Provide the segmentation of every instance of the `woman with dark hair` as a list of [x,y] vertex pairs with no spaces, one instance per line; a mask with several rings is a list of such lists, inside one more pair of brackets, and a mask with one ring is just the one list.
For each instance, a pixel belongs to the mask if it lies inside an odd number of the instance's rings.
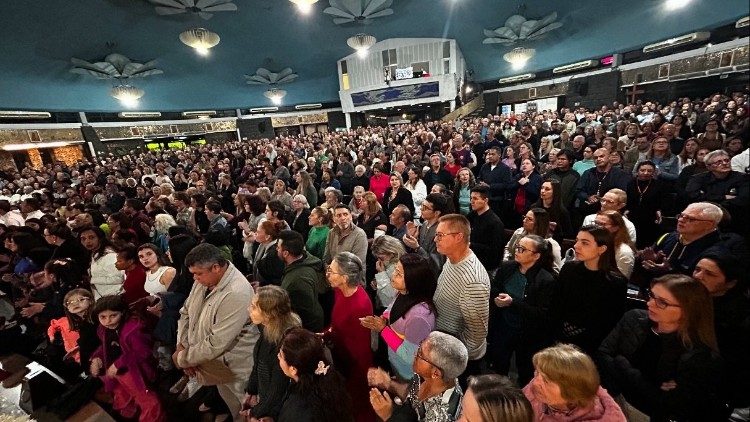
[[569,212],[562,203],[562,186],[559,180],[555,179],[547,179],[542,182],[539,191],[539,199],[531,205],[531,208],[542,208],[548,212],[550,224],[550,234],[558,242],[564,239],[572,237],[574,232]]
[[536,235],[545,239],[549,242],[551,257],[552,255],[554,273],[557,274],[562,266],[561,248],[558,242],[550,236],[550,221],[549,214],[544,208],[531,208],[523,218],[522,226],[515,230],[505,247],[503,257],[503,261],[513,261],[515,257],[515,248],[520,239],[528,235]]
[[487,374],[470,378],[467,391],[464,396],[462,404],[462,416],[457,422],[534,422],[534,413],[530,403],[521,390],[516,387],[507,377],[495,374]]
[[207,199],[203,194],[197,193],[191,196],[191,206],[193,210],[190,221],[190,226],[197,234],[206,234],[210,225],[210,222],[205,212],[205,207]]
[[536,168],[536,161],[532,158],[525,158],[520,160],[519,172],[516,174],[512,189],[516,189],[511,194],[514,199],[513,206],[516,221],[510,227],[516,227],[520,226],[521,218],[524,214],[539,198],[540,187],[542,183],[542,179]]
[[378,201],[381,202],[383,201],[385,192],[389,187],[390,178],[387,174],[383,173],[383,163],[377,162],[372,165],[372,174],[370,177],[369,186],[369,190],[375,194]]
[[743,272],[741,263],[738,258],[729,253],[709,252],[699,259],[692,276],[706,287],[713,301],[715,330],[718,345],[724,365],[721,393],[732,408],[747,408],[750,403],[750,362],[747,358],[747,353],[750,348],[750,299],[748,294],[747,277]]
[[90,261],[88,273],[92,291],[94,294],[95,299],[105,296],[121,293],[123,285],[124,277],[123,273],[116,268],[117,254],[110,244],[102,230],[98,227],[89,226],[80,230],[79,240],[83,246],[90,254]]
[[629,182],[627,189],[627,203],[626,207],[628,219],[636,226],[637,235],[636,244],[639,249],[652,245],[660,234],[659,226],[662,218],[663,201],[667,193],[667,189],[663,181],[655,178],[656,166],[653,162],[646,160],[638,163],[635,168],[636,177]]
[[290,329],[301,326],[301,321],[298,315],[292,312],[291,303],[288,293],[279,286],[264,286],[259,287],[248,308],[248,313],[251,320],[259,329],[261,334],[254,347],[253,354],[253,368],[246,389],[246,396],[243,407],[243,415],[257,419],[268,418],[277,419],[285,395],[289,386],[289,382],[280,366],[278,357],[280,349],[280,345],[285,333]]
[[630,237],[624,218],[618,211],[610,210],[599,212],[595,218],[595,224],[605,228],[612,233],[618,270],[628,279],[631,277],[635,261],[635,245]]
[[266,202],[257,194],[247,196],[247,203],[249,210],[250,214],[248,217],[247,226],[246,226],[249,231],[253,231],[257,230],[258,225],[265,217]]
[[266,203],[266,207],[265,212],[266,220],[274,223],[278,222],[282,222],[285,227],[285,229],[289,229],[289,225],[285,222],[286,210],[284,204],[277,200],[271,200]]
[[703,132],[698,134],[696,138],[701,148],[706,148],[711,151],[721,149],[726,138],[726,134],[719,132],[720,123],[718,119],[712,118],[706,122],[703,128]]
[[144,287],[146,280],[146,270],[140,262],[138,256],[138,249],[133,243],[126,243],[118,246],[117,253],[117,259],[115,263],[117,270],[124,272],[123,291],[123,298],[129,306],[138,300],[149,296]]
[[417,254],[406,254],[401,257],[397,263],[391,281],[391,285],[398,293],[395,299],[380,317],[374,316],[368,316],[361,319],[361,325],[375,332],[379,332],[388,347],[388,358],[394,373],[402,380],[409,381],[414,375],[413,367],[414,357],[419,345],[435,327],[436,311],[433,298],[437,285],[437,279],[427,259]]
[[276,422],[307,422],[330,421],[353,422],[354,418],[351,406],[352,402],[345,386],[345,380],[337,370],[332,367],[332,363],[326,354],[323,342],[314,334],[300,327],[290,329],[283,337],[278,355],[279,365],[286,376],[290,378],[292,382],[289,387],[289,392],[283,402]]
[[294,194],[301,194],[305,196],[307,200],[310,207],[315,207],[318,203],[318,193],[314,185],[313,180],[310,173],[303,170],[298,172],[295,176],[295,180],[297,184],[297,187]]
[[574,247],[576,260],[566,262],[560,272],[557,285],[557,291],[551,304],[551,314],[558,341],[575,344],[589,354],[595,352],[603,339],[609,333],[620,318],[624,310],[626,295],[626,280],[618,270],[615,258],[614,242],[611,233],[603,227],[595,226],[584,226],[578,233]]
[[24,231],[17,231],[6,238],[6,248],[15,254],[16,258],[16,262],[14,268],[14,273],[17,275],[29,274],[40,270],[50,255],[48,252],[45,256],[31,251],[44,247],[44,242],[39,239],[38,235],[34,235]]
[[635,309],[627,312],[599,347],[599,366],[602,373],[603,385],[614,396],[622,394],[627,403],[624,413],[644,413],[656,421],[669,420],[689,420],[704,421],[727,420],[728,413],[720,403],[718,391],[721,372],[717,343],[714,329],[713,305],[707,289],[700,283],[685,275],[669,274],[656,279],[651,287],[647,304],[648,310]]
[[284,271],[284,264],[277,254],[276,248],[278,237],[281,231],[287,229],[283,226],[287,222],[264,220],[258,227],[257,232],[247,236],[245,242],[259,242],[252,263],[252,278],[250,281],[256,283],[261,286],[271,284],[280,286]]
[[50,259],[70,258],[74,263],[80,263],[85,262],[86,252],[81,245],[73,236],[72,232],[65,222],[60,221],[52,224],[46,227],[43,232],[44,238],[54,249]]
[[490,327],[489,332],[494,370],[506,376],[510,368],[511,358],[515,351],[519,385],[524,385],[533,377],[532,355],[552,343],[552,334],[549,329],[550,322],[547,316],[555,289],[555,281],[551,246],[545,238],[531,234],[520,239],[514,247],[514,260],[503,262],[491,284],[490,298]]

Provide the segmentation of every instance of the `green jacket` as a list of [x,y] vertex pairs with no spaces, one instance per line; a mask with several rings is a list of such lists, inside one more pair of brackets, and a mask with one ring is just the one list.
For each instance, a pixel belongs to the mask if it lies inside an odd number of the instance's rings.
[[301,319],[303,327],[314,332],[321,332],[324,328],[324,317],[323,310],[318,299],[318,290],[320,285],[324,283],[324,269],[322,261],[318,258],[304,251],[303,257],[285,267],[281,285],[289,294],[293,312],[298,314]]

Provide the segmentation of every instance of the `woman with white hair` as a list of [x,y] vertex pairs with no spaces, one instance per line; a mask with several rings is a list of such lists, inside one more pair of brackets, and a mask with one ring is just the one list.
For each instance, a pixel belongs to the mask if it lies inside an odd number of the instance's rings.
[[[383,420],[456,421],[461,413],[461,403],[463,394],[457,378],[465,371],[468,360],[468,352],[465,345],[457,338],[445,333],[434,331],[419,345],[413,365],[415,374],[409,383],[403,383],[391,378],[384,370],[372,368],[368,373],[368,380],[370,387],[370,402],[377,415]],[[395,405],[391,397],[398,397],[404,405]]]
[[301,234],[306,241],[311,227],[309,222],[310,210],[310,206],[306,197],[301,194],[296,194],[291,200],[291,206],[292,212],[287,213],[286,219],[288,224],[291,229]]
[[169,228],[178,225],[174,219],[170,214],[163,213],[161,214],[157,214],[154,219],[154,226],[152,232],[152,243],[156,245],[162,253],[166,253],[168,250]]
[[360,324],[361,319],[373,314],[372,304],[364,288],[365,266],[358,256],[350,252],[341,252],[336,255],[326,271],[327,280],[334,290],[335,300],[331,315],[331,326],[323,333],[324,339],[331,341],[334,362],[347,380],[347,388],[352,398],[352,406],[359,422],[370,422],[375,418],[368,401],[367,374],[368,369],[373,366],[373,355],[370,346],[370,330]]

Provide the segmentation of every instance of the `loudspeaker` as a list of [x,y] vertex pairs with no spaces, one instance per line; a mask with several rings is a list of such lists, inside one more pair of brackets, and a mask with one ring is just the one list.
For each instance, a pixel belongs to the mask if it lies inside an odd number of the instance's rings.
[[65,392],[65,386],[54,377],[45,371],[41,371],[24,378],[21,385],[21,393],[19,401],[19,407],[30,414],[44,406],[51,400]]

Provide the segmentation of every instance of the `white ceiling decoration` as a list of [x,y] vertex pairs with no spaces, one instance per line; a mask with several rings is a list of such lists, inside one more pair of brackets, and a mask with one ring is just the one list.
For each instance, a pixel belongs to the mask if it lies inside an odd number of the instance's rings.
[[233,2],[233,0],[147,0],[154,5],[156,13],[160,15],[173,15],[185,13],[191,13],[196,14],[205,20],[210,19],[215,12],[231,12],[239,10]]
[[246,79],[246,84],[257,85],[271,85],[282,84],[291,82],[297,78],[298,74],[294,73],[292,69],[287,67],[279,72],[272,72],[265,68],[261,67],[256,70],[255,74],[251,75],[244,75]]
[[562,23],[555,22],[558,16],[556,12],[553,12],[548,15],[538,20],[527,20],[524,16],[518,15],[513,15],[506,20],[505,25],[493,30],[484,30],[485,39],[483,41],[484,44],[501,44],[510,46],[519,43],[536,40],[553,30],[562,27]]
[[70,58],[74,66],[69,72],[85,75],[90,75],[100,79],[114,79],[123,80],[131,78],[140,78],[163,73],[163,71],[155,67],[156,62],[152,61],[141,63],[134,62],[122,54],[113,53],[106,56],[103,61],[93,63],[83,60],[75,58]]
[[394,0],[329,0],[330,7],[326,8],[323,12],[334,17],[334,23],[340,25],[350,23],[356,23],[371,24],[373,19],[382,17],[392,15],[393,11],[390,7]]

